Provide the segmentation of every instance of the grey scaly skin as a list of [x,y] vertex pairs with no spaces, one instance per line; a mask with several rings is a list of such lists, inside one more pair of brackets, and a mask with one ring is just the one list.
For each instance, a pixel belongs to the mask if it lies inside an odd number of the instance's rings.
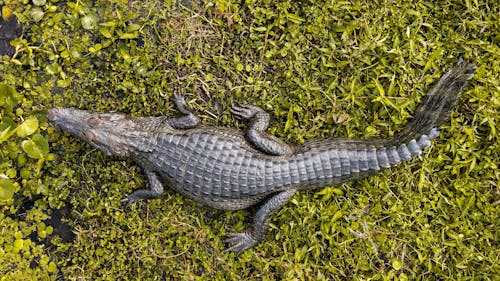
[[401,132],[390,138],[381,140],[361,140],[341,138],[311,140],[302,145],[289,145],[266,132],[270,116],[259,107],[248,105],[233,105],[231,112],[237,117],[248,121],[249,125],[245,133],[235,129],[200,126],[197,117],[187,109],[183,97],[174,95],[174,102],[182,114],[179,118],[157,117],[130,117],[118,114],[100,113],[68,108],[53,108],[48,111],[48,119],[54,124],[86,141],[106,154],[132,158],[143,168],[149,180],[150,188],[138,190],[126,197],[124,201],[132,203],[145,198],[156,198],[161,196],[166,185],[196,201],[215,208],[227,210],[238,210],[263,202],[254,217],[252,226],[242,233],[233,234],[226,240],[231,246],[225,251],[233,251],[238,254],[255,245],[265,237],[271,215],[281,208],[298,190],[319,188],[362,178],[421,154],[423,149],[430,145],[430,141],[439,135],[439,128],[447,119],[452,108],[467,82],[475,72],[475,65],[461,60],[452,69],[445,73],[429,92],[415,112],[414,117]]

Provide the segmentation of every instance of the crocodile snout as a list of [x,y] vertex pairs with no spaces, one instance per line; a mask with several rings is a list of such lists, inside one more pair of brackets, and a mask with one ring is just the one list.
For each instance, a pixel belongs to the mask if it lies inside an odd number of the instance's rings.
[[59,109],[58,107],[54,107],[54,108],[49,109],[47,113],[47,117],[49,121],[54,122],[57,120]]

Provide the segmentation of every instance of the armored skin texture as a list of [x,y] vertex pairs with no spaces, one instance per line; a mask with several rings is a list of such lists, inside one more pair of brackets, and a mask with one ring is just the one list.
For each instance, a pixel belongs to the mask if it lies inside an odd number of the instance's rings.
[[122,157],[130,157],[142,167],[149,180],[149,189],[138,190],[126,197],[124,201],[132,203],[145,198],[156,198],[162,195],[165,185],[202,204],[225,210],[239,210],[261,203],[260,208],[254,216],[253,223],[245,232],[233,234],[225,241],[231,245],[225,251],[233,251],[238,254],[255,245],[265,237],[271,215],[282,207],[299,190],[320,188],[365,177],[421,154],[439,134],[439,128],[447,119],[452,108],[467,82],[474,74],[476,66],[460,59],[456,65],[442,76],[430,90],[404,129],[393,137],[379,140],[363,140],[340,138],[310,140],[302,145],[290,145],[266,133],[270,116],[259,107],[248,105],[233,105],[231,112],[237,117],[248,121],[248,127],[245,132],[236,129],[201,126],[197,117],[187,109],[183,97],[174,94],[174,102],[182,115],[176,118],[162,117],[131,117],[118,114],[101,113],[69,108],[53,108],[48,111],[48,119],[52,123],[89,143],[106,154]]

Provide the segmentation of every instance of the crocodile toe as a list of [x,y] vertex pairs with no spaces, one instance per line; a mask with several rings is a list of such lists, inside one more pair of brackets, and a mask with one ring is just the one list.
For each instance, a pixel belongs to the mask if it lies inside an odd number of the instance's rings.
[[230,244],[230,247],[224,250],[224,252],[235,252],[238,257],[243,251],[252,247],[258,243],[258,241],[254,238],[252,236],[249,231],[244,231],[246,232],[238,233],[234,233],[229,236],[224,242]]

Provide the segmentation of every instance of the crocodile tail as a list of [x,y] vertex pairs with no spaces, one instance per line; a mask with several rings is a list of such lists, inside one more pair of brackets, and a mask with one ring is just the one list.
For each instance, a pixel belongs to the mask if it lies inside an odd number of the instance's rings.
[[421,154],[423,149],[431,145],[431,140],[439,136],[439,128],[448,118],[452,109],[461,93],[463,88],[472,77],[476,69],[475,65],[460,59],[456,65],[442,76],[439,80],[430,90],[418,107],[412,120],[408,122],[404,129],[393,137],[376,143],[370,150],[368,144],[360,145],[365,149],[357,154],[361,156],[359,166],[363,165],[369,170],[378,170],[382,168],[388,168],[402,161],[408,161],[413,157]]
[[[439,127],[448,119],[450,112],[460,95],[464,87],[472,77],[476,69],[475,65],[460,59],[458,63],[441,77],[439,81],[435,84],[417,108],[413,118],[404,129],[393,137],[383,140],[367,140],[345,139],[339,138],[314,140],[306,143],[292,156],[296,159],[282,162],[281,171],[290,170],[281,180],[290,184],[299,184],[301,180],[306,181],[306,186],[319,187],[361,178],[383,169],[393,166],[403,161],[407,161],[422,153],[422,150],[431,144],[430,140],[439,136]],[[292,164],[296,165],[291,171]]]
[[420,155],[423,149],[431,145],[430,140],[439,137],[439,127],[449,118],[450,112],[460,95],[464,87],[474,74],[476,66],[462,59],[460,59],[456,65],[445,73],[435,85],[430,90],[416,110],[413,119],[407,123],[404,129],[393,137],[383,141],[373,154],[380,167],[385,168],[398,163],[403,160],[408,161],[414,156]]

